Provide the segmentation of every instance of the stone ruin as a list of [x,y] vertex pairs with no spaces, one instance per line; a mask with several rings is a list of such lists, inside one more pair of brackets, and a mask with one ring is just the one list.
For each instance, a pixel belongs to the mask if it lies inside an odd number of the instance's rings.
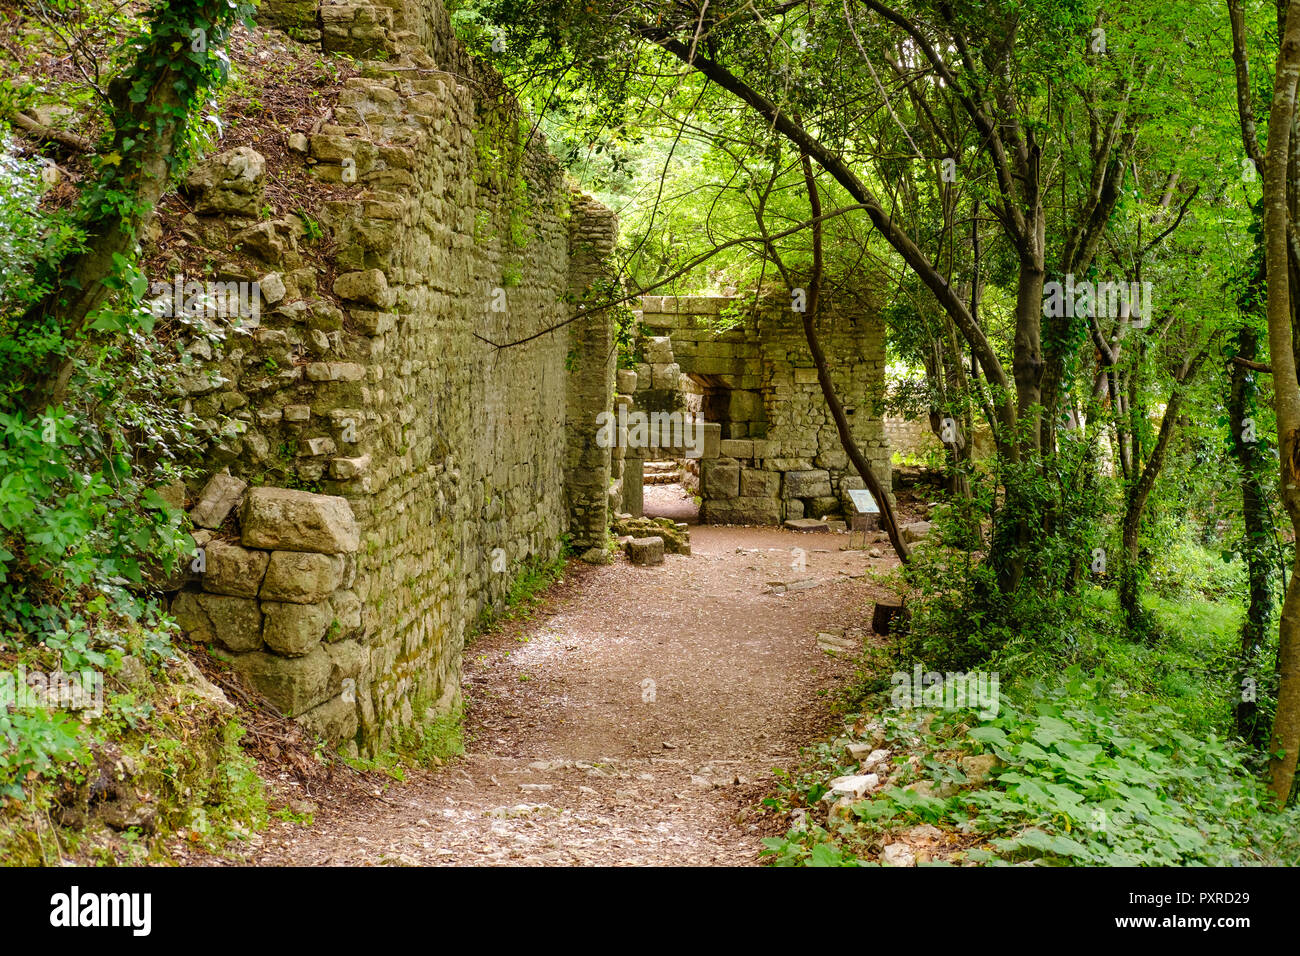
[[[286,714],[300,718],[348,753],[377,754],[391,747],[397,729],[458,707],[463,644],[485,611],[502,607],[514,581],[532,565],[558,557],[564,535],[578,552],[605,553],[612,512],[639,510],[641,460],[599,442],[595,419],[618,406],[699,408],[711,426],[700,473],[706,520],[774,523],[793,515],[834,510],[853,483],[822,406],[797,322],[766,309],[734,330],[713,331],[720,300],[645,298],[640,315],[643,365],[618,371],[612,309],[587,309],[607,277],[618,225],[612,213],[574,188],[522,114],[487,70],[464,55],[437,0],[359,3],[268,0],[262,14],[299,41],[361,58],[327,122],[287,131],[283,158],[336,190],[313,216],[332,252],[323,266],[308,254],[309,225],[301,216],[263,217],[267,161],[250,147],[224,152],[200,164],[188,181],[192,209],[180,224],[187,242],[210,251],[219,281],[258,284],[261,313],[210,320],[178,343],[194,362],[182,374],[182,405],[200,421],[209,475],[170,495],[191,508],[203,559],[177,582],[172,609],[191,639],[208,643]],[[823,331],[859,438],[888,481],[888,453],[870,404],[884,372],[876,310],[837,310]]]
[[[616,401],[638,412],[699,415],[705,423],[699,458],[689,458],[684,447],[617,448],[615,506],[632,515],[642,514],[644,461],[679,458],[689,477],[686,485],[702,499],[700,518],[708,524],[779,524],[785,520],[848,514],[848,491],[866,486],[848,460],[823,397],[802,326],[802,316],[792,310],[790,299],[766,299],[732,317],[724,315],[739,300],[718,296],[644,296],[639,314],[639,363],[618,373]],[[890,448],[880,414],[885,388],[884,326],[879,306],[868,296],[841,294],[829,300],[817,327],[823,348],[830,358],[832,381],[849,417],[854,438],[885,488],[891,487]]]

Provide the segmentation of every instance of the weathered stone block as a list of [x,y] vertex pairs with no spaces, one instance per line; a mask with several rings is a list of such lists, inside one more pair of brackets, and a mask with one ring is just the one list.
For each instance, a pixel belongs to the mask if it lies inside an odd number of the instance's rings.
[[379,268],[362,271],[345,273],[337,278],[333,286],[333,291],[342,299],[369,304],[384,312],[393,305],[394,296],[388,285],[387,276]]
[[196,527],[215,529],[220,526],[240,499],[247,487],[246,481],[231,476],[227,471],[215,475],[208,481],[200,495],[197,503],[190,513],[191,520]]
[[309,381],[322,382],[340,381],[345,382],[353,382],[362,380],[365,375],[365,367],[357,363],[337,362],[313,362],[306,367],[306,376]]
[[652,365],[652,385],[654,389],[674,390],[678,387],[681,372],[678,363]]
[[705,422],[704,427],[702,457],[706,459],[717,458],[721,453],[720,449],[721,437],[721,423]]
[[727,439],[720,442],[720,454],[725,457],[740,459],[753,459],[754,444],[752,440],[736,439]]
[[779,496],[780,480],[780,473],[748,468],[743,468],[741,472],[739,491],[740,497],[753,498],[770,498],[774,499]]
[[248,147],[239,147],[219,154],[197,165],[187,178],[187,187],[196,195],[195,212],[200,215],[215,214],[258,215],[260,210],[266,173],[266,160],[260,153]]
[[330,599],[334,614],[334,618],[338,623],[338,629],[328,628],[326,637],[330,641],[342,640],[354,636],[362,628],[362,604],[357,594],[350,590],[339,590],[334,593]]
[[631,395],[636,391],[638,382],[638,376],[635,370],[631,369],[618,369],[616,378],[617,386],[617,391],[622,394]]
[[788,530],[800,532],[811,532],[826,533],[830,530],[826,522],[815,518],[800,518],[798,519],[789,519],[785,521],[783,526]]
[[245,497],[241,513],[242,542],[245,546],[276,550],[319,552],[328,554],[355,552],[359,545],[359,531],[350,507],[345,499],[289,489],[264,487],[252,489]]
[[260,591],[260,598],[271,601],[305,604],[316,604],[324,600],[340,586],[342,578],[343,560],[337,555],[303,552],[276,551],[271,553],[267,570]]
[[833,496],[818,496],[811,499],[807,502],[810,513],[819,517],[838,514],[842,511],[839,497]]
[[788,471],[784,473],[784,485],[781,497],[788,498],[810,498],[822,496],[830,496],[832,492],[829,471],[813,469],[801,471]]
[[330,466],[332,476],[339,480],[350,480],[364,474],[369,468],[372,459],[370,455],[363,455],[353,458],[342,457],[333,459]]
[[311,457],[319,457],[334,454],[337,450],[337,445],[331,437],[319,436],[307,439],[303,443],[303,453]]
[[739,494],[740,466],[729,459],[715,459],[702,462],[702,480],[704,497],[709,499],[720,498],[736,498]]
[[281,603],[263,600],[260,606],[266,618],[263,628],[263,641],[278,654],[290,657],[298,657],[306,655],[321,642],[334,615],[333,609],[330,603],[306,604]]
[[930,534],[932,527],[931,522],[925,521],[919,521],[903,525],[900,530],[904,541],[908,543],[912,543],[923,540]]
[[323,648],[318,646],[305,656],[290,658],[260,651],[241,655],[233,661],[232,666],[247,677],[254,687],[286,716],[295,717],[330,698],[330,680],[334,664]]
[[367,676],[367,667],[369,656],[365,647],[355,641],[345,640],[326,645],[325,650],[331,663],[330,685],[331,693],[340,690],[344,679],[364,680]]
[[643,352],[646,362],[652,365],[663,365],[673,362],[673,352],[670,338],[666,336],[649,337],[645,342]]
[[701,510],[702,521],[711,524],[760,525],[777,525],[781,519],[781,503],[778,499],[766,498],[737,497],[729,500],[705,500]]
[[750,421],[763,419],[765,415],[762,397],[760,392],[735,389],[730,392],[728,407],[728,416],[731,421]]
[[647,566],[663,564],[664,558],[664,542],[662,537],[654,536],[643,538],[634,538],[627,542],[627,553],[632,564]]
[[200,592],[183,591],[178,594],[172,603],[172,612],[181,628],[196,642],[207,643],[215,641],[230,650],[239,653],[255,650],[262,646],[262,615],[257,603],[254,599]]
[[205,546],[205,570],[201,578],[203,589],[211,593],[246,597],[255,597],[267,567],[269,556],[265,551],[250,550],[221,540],[213,540]]
[[333,698],[309,710],[298,717],[298,721],[326,740],[332,742],[350,740],[356,736],[359,728],[359,716],[354,689],[350,694],[343,694]]

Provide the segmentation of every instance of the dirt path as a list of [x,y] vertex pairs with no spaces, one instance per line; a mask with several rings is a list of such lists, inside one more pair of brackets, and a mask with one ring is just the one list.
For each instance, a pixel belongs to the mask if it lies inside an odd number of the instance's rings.
[[[692,556],[668,555],[662,568],[575,565],[534,620],[482,637],[466,650],[467,754],[440,772],[413,776],[379,796],[312,794],[318,809],[313,827],[278,823],[260,837],[251,862],[262,864],[640,864],[734,865],[756,863],[761,838],[775,825],[755,808],[773,786],[772,767],[793,765],[800,747],[817,740],[831,722],[826,694],[853,670],[849,659],[819,649],[817,633],[837,626],[868,627],[874,585],[862,573],[893,562],[841,550],[846,534],[801,534],[772,529],[701,526],[692,529]],[[823,584],[782,594],[768,593],[767,581],[815,577]],[[807,571],[792,570],[793,548],[806,550]]]

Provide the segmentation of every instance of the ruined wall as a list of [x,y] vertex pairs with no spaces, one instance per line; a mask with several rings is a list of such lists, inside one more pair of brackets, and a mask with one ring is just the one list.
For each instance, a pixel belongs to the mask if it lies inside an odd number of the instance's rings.
[[[703,296],[675,297],[646,296],[641,300],[642,362],[635,366],[635,407],[667,410],[698,405],[706,421],[718,429],[718,443],[708,440],[699,467],[702,520],[712,523],[775,524],[782,520],[844,513],[848,491],[865,485],[848,461],[820,388],[799,315],[786,299],[766,301],[731,318],[724,314],[735,299]],[[885,385],[884,321],[870,295],[841,295],[827,301],[817,326],[837,394],[847,412],[856,442],[887,489],[891,483],[890,450],[880,411]],[[685,374],[695,385],[684,391],[679,378]],[[631,487],[625,467],[624,487]]]
[[[188,377],[190,407],[203,417],[227,413],[236,424],[212,435],[207,460],[251,484],[283,484],[348,501],[360,532],[350,590],[359,604],[354,709],[330,681],[279,695],[285,709],[333,737],[372,753],[389,746],[395,727],[459,704],[461,654],[466,634],[487,607],[500,605],[526,562],[553,559],[570,524],[605,526],[606,478],[566,494],[567,417],[591,418],[611,400],[612,373],[572,389],[565,361],[596,349],[606,313],[568,327],[565,297],[597,273],[617,228],[610,213],[577,195],[491,72],[469,62],[452,38],[440,3],[322,4],[271,4],[293,36],[319,40],[326,49],[384,57],[347,81],[330,124],[290,134],[287,145],[318,181],[338,187],[319,213],[331,255],[322,269],[302,265],[303,220],[256,221],[257,202],[226,201],[259,189],[258,159],[218,157],[191,180],[202,214],[192,224],[213,246],[227,241],[244,259],[225,270],[260,282],[265,302],[255,328],[234,330]],[[265,688],[293,682],[299,659],[247,639],[224,643],[237,664]]]

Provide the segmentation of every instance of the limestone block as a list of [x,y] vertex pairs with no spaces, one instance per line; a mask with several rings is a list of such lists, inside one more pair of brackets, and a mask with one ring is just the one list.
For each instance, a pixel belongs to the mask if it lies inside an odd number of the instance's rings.
[[651,365],[647,363],[640,363],[635,366],[634,370],[637,376],[637,391],[649,390],[652,386],[652,381],[653,375]]
[[644,459],[627,456],[625,463],[623,479],[623,511],[638,517],[642,515],[644,506]]
[[705,501],[701,509],[702,520],[706,523],[715,524],[756,525],[777,525],[781,519],[781,503],[778,499],[753,497],[737,497],[730,499],[710,499]]
[[212,540],[205,547],[205,568],[201,580],[203,589],[211,593],[245,597],[256,597],[270,557],[265,551],[250,550],[221,540]]
[[638,377],[637,372],[633,369],[617,369],[617,391],[622,394],[629,395],[633,394],[637,390]]
[[779,496],[780,480],[780,473],[750,468],[742,468],[739,489],[739,496],[749,498],[768,498],[775,499]]
[[764,406],[760,392],[735,389],[730,392],[728,408],[728,418],[734,422],[739,422],[760,420],[764,418]]
[[702,457],[706,459],[717,458],[721,453],[720,449],[721,437],[721,423],[705,422],[704,427]]
[[295,718],[328,699],[333,662],[323,648],[318,646],[305,656],[290,658],[260,651],[242,655],[234,659],[232,666],[247,677],[254,687],[285,715]]
[[196,195],[195,210],[196,214],[235,214],[253,216],[260,214],[266,173],[266,160],[260,153],[248,147],[239,147],[219,154],[197,165],[187,177],[187,187]]
[[299,423],[307,422],[310,418],[311,413],[309,405],[295,404],[284,406],[283,413],[284,422]]
[[808,500],[807,504],[810,514],[820,517],[828,515],[839,514],[841,510],[841,503],[839,497],[833,496],[818,496]]
[[678,363],[652,365],[652,385],[653,389],[675,390],[678,386],[681,372]]
[[257,281],[257,285],[262,302],[271,305],[275,305],[284,299],[286,292],[286,285],[280,273],[269,273]]
[[931,522],[925,521],[919,521],[903,525],[900,530],[904,541],[908,543],[912,543],[923,540],[930,534],[932,527]]
[[664,542],[662,537],[654,536],[643,538],[634,538],[628,541],[626,546],[629,559],[633,564],[646,566],[659,565],[664,562]]
[[385,312],[394,304],[395,296],[389,287],[385,273],[378,268],[341,274],[335,281],[333,288],[334,293],[343,299],[371,305]]
[[317,552],[330,554],[355,552],[359,545],[359,531],[348,502],[341,497],[320,495],[290,489],[263,487],[253,489],[246,494],[241,511],[242,542],[245,546],[276,550]]
[[736,498],[739,494],[740,466],[731,459],[713,459],[702,462],[702,480],[704,497],[711,499],[720,498]]
[[644,346],[643,352],[646,362],[652,365],[664,365],[673,362],[673,352],[670,338],[666,336],[655,336],[647,339]]
[[334,454],[337,450],[337,446],[333,439],[328,437],[315,437],[303,441],[303,453],[311,457],[317,457]]
[[343,680],[349,678],[356,680],[366,678],[369,655],[365,648],[356,641],[346,640],[324,646],[331,664],[330,685],[331,692],[336,692],[341,688]]
[[309,381],[322,382],[334,381],[353,382],[362,380],[365,375],[365,367],[357,363],[337,362],[316,362],[306,365],[306,376]]
[[752,440],[736,439],[721,440],[720,447],[720,454],[725,457],[740,459],[752,459],[754,455],[754,444]]
[[341,457],[333,459],[330,466],[331,473],[334,478],[340,480],[349,480],[364,474],[369,468],[371,461],[371,455],[364,455],[354,458]]
[[247,487],[246,481],[232,477],[227,471],[215,475],[209,480],[200,494],[198,502],[189,514],[196,527],[216,529],[223,523],[230,512],[239,501]]
[[334,620],[338,621],[338,629],[331,628],[327,630],[327,639],[332,642],[353,636],[362,628],[362,607],[360,599],[353,590],[338,590],[329,598],[334,614]]
[[333,609],[329,603],[307,604],[281,603],[263,600],[260,605],[266,619],[263,628],[263,641],[276,653],[289,657],[301,657],[312,651],[322,640],[334,616]]
[[354,688],[351,694],[341,694],[307,711],[298,717],[298,721],[326,740],[332,742],[349,740],[355,737],[359,729],[359,717]]
[[304,552],[274,551],[269,555],[269,564],[260,591],[260,596],[263,600],[303,604],[315,604],[324,600],[341,585],[344,561],[337,555]]
[[788,530],[807,533],[813,532],[818,533],[825,533],[830,531],[829,527],[827,523],[816,518],[801,518],[797,519],[787,519],[782,526]]
[[254,599],[198,592],[182,591],[174,599],[171,610],[181,628],[196,642],[205,643],[216,641],[228,649],[237,653],[254,650],[261,647],[262,615]]
[[788,471],[784,473],[784,484],[782,495],[785,499],[798,498],[809,498],[821,496],[830,496],[832,492],[829,471],[816,469],[797,471]]

